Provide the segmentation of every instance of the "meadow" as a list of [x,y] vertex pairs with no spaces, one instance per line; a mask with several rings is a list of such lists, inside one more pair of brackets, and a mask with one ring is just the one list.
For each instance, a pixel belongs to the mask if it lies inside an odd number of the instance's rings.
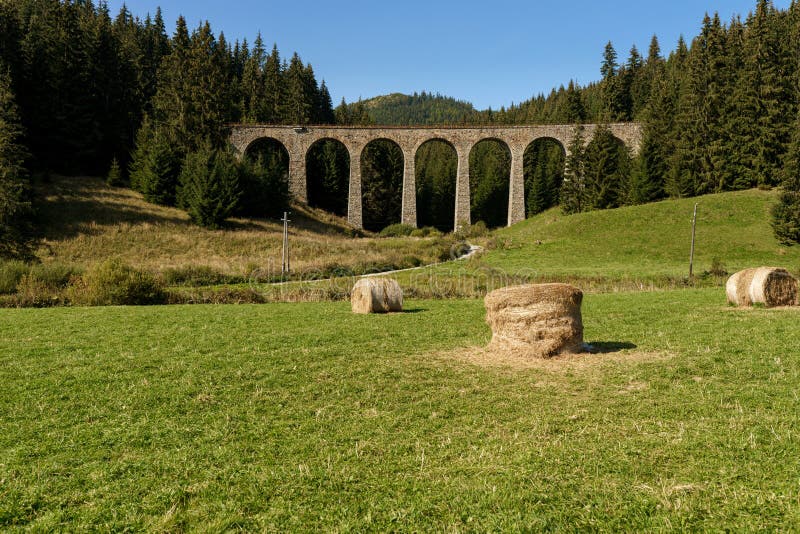
[[[485,248],[477,258],[396,274],[407,295],[404,314],[353,316],[346,301],[351,278],[274,286],[246,281],[245,274],[280,258],[280,227],[272,221],[236,220],[219,232],[197,229],[177,210],[149,205],[134,193],[90,180],[55,179],[40,214],[48,220],[35,272],[68,278],[111,256],[162,278],[179,269],[203,275],[169,288],[172,302],[238,302],[256,294],[261,301],[303,300],[316,302],[33,309],[0,309],[0,530],[257,531],[712,530],[792,530],[800,521],[800,397],[800,309],[731,309],[724,300],[725,273],[762,263],[800,269],[800,251],[780,246],[771,235],[767,214],[776,194],[755,190],[568,216],[552,210],[509,228],[467,238]],[[533,281],[568,281],[584,289],[585,338],[596,352],[549,361],[522,361],[482,350],[491,337],[480,297],[496,286]],[[437,262],[461,236],[402,238],[357,237],[337,218],[298,208],[293,239],[299,272],[314,275],[386,266]],[[695,278],[687,278],[690,213],[699,202]]]
[[405,314],[354,317],[345,303],[0,310],[0,415],[0,525],[7,530],[148,530],[152,531],[419,530],[792,530],[800,520],[797,478],[800,454],[800,336],[800,309],[738,310],[726,306],[721,289],[706,289],[587,295],[584,306],[585,337],[602,353],[543,363],[488,360],[479,350],[490,338],[481,300],[408,301]]

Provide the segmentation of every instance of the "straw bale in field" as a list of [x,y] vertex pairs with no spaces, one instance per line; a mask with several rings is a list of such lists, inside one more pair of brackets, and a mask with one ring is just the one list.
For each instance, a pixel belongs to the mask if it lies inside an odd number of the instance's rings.
[[493,335],[490,348],[505,351],[511,351],[525,357],[536,358],[547,358],[561,354],[583,352],[583,329],[581,312],[582,292],[573,286],[566,284],[537,284],[502,288],[489,293],[485,299],[487,314],[486,319],[492,329]]
[[728,301],[738,306],[750,306],[754,304],[762,304],[767,307],[798,305],[798,282],[789,272],[781,268],[762,267],[758,268],[748,269],[736,273],[730,277],[726,284],[726,290]]
[[402,289],[396,280],[387,278],[363,278],[356,283],[351,292],[351,303],[353,313],[364,314],[375,313],[398,312],[402,311],[403,299]]

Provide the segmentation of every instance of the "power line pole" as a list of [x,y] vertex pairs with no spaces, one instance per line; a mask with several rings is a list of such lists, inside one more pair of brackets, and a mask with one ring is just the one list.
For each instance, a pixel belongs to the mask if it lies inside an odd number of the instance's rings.
[[288,218],[288,212],[284,212],[284,217],[280,220],[284,223],[283,230],[282,262],[282,276],[284,276],[290,272],[289,246],[288,233],[288,223],[291,222]]
[[692,222],[692,229],[691,248],[690,255],[689,276],[690,280],[693,276],[693,265],[695,246],[696,225],[697,211],[698,205],[699,204],[695,203],[694,208],[694,212]]

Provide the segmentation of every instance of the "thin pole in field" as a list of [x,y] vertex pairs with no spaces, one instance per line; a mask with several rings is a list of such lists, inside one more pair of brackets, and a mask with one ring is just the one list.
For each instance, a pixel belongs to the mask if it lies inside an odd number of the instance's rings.
[[692,222],[692,227],[691,248],[690,255],[689,276],[690,280],[693,276],[693,266],[695,247],[696,226],[697,212],[698,205],[699,204],[695,203],[694,208],[694,212]]
[[288,212],[284,212],[284,217],[280,220],[284,223],[283,228],[282,258],[282,275],[288,274],[290,271],[289,241],[288,238],[288,223],[291,222],[288,218]]

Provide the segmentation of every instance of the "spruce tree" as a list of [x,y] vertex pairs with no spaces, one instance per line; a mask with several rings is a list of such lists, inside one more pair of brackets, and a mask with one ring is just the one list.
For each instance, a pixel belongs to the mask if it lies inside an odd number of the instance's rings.
[[309,123],[312,116],[315,99],[309,77],[309,73],[296,52],[292,58],[285,75],[286,85],[286,98],[284,105],[283,117],[286,122],[290,124],[304,125]]
[[210,142],[206,142],[197,149],[187,155],[180,176],[179,203],[188,213],[192,221],[200,226],[211,229],[218,229],[222,224],[236,209],[240,194],[239,187],[239,165],[235,156],[228,151],[214,149]]
[[241,162],[240,183],[241,194],[236,213],[245,216],[261,218],[277,218],[288,208],[290,200],[290,193],[287,173],[283,171],[285,167],[277,152],[272,151],[264,155],[260,155],[254,160],[245,157]]
[[30,253],[30,241],[26,234],[27,219],[30,207],[27,197],[27,182],[24,164],[25,152],[20,142],[22,132],[17,113],[17,109],[11,87],[10,70],[0,61],[0,257],[27,257]]
[[106,177],[106,183],[110,186],[121,186],[123,183],[122,174],[118,159],[114,157],[111,162],[111,165]]
[[625,193],[630,169],[624,153],[624,148],[607,127],[602,125],[597,127],[591,141],[583,153],[583,161],[586,207],[590,209],[605,209],[617,207],[625,202]]
[[800,114],[798,114],[794,127],[789,151],[786,158],[786,164],[782,173],[782,189],[778,201],[772,210],[772,224],[775,235],[782,244],[790,246],[800,243]]
[[283,120],[283,104],[285,96],[284,73],[280,56],[276,45],[273,45],[272,52],[266,60],[264,71],[264,100],[263,119],[266,123],[277,124]]
[[576,130],[575,134],[568,147],[565,165],[565,173],[559,196],[560,204],[562,211],[566,214],[580,213],[586,209],[585,188],[584,155],[584,130],[582,126],[578,126]]
[[265,96],[266,90],[263,70],[266,59],[266,54],[260,32],[254,44],[252,52],[245,63],[241,83],[241,88],[243,100],[242,105],[243,121],[249,123],[257,123],[267,120]]

